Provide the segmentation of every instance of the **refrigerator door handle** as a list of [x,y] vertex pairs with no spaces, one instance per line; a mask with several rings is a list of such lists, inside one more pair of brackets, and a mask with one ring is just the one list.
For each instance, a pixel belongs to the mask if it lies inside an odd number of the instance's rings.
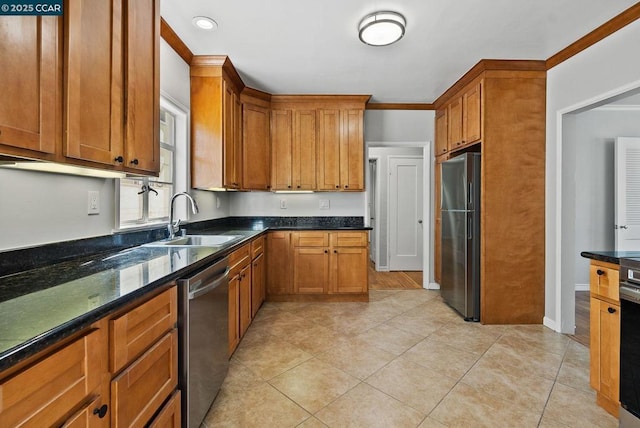
[[467,230],[467,239],[471,240],[473,237],[473,213],[469,213],[472,215],[467,215],[467,221],[468,225]]
[[473,208],[474,210],[473,203],[473,186],[471,182],[468,182],[468,209],[472,210]]

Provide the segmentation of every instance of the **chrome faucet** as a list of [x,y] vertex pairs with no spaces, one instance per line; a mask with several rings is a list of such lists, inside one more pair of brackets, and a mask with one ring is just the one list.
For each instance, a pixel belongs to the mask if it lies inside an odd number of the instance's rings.
[[191,195],[186,192],[180,192],[173,195],[171,199],[170,208],[170,214],[169,223],[167,227],[169,232],[169,239],[173,239],[178,231],[180,223],[180,219],[177,219],[174,224],[173,218],[174,216],[174,202],[177,197],[183,195],[190,201],[191,209],[193,214],[197,214],[199,210],[196,202]]

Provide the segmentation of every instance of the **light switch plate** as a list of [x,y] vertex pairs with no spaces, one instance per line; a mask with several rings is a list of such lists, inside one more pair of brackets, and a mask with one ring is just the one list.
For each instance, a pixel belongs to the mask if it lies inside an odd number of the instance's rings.
[[287,209],[287,201],[285,199],[281,199],[280,202],[280,208],[283,209]]
[[328,199],[320,199],[319,202],[319,209],[323,210],[327,210],[330,209],[330,200]]

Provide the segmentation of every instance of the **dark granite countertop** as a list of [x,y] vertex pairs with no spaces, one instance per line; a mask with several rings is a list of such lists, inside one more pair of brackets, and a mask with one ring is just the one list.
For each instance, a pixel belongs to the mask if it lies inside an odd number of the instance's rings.
[[230,234],[243,236],[221,247],[151,247],[142,245],[163,238],[167,235],[161,228],[149,231],[113,234],[109,236],[84,239],[10,251],[0,252],[0,371],[5,369],[70,335],[152,291],[201,268],[228,254],[246,242],[269,229],[288,230],[371,230],[364,226],[362,217],[231,217],[183,225],[188,234]]
[[582,257],[600,261],[607,262],[615,264],[620,264],[620,259],[627,258],[640,257],[640,251],[584,251],[580,253]]

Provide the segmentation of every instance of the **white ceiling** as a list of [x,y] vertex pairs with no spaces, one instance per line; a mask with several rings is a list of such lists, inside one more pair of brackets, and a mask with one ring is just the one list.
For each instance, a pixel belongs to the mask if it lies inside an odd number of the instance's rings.
[[[584,35],[634,4],[634,0],[399,0],[392,1],[334,0],[161,0],[161,15],[195,54],[229,55],[246,85],[272,93],[289,94],[312,93],[371,94],[373,102],[425,103],[433,101],[481,59],[546,59]],[[366,46],[358,40],[357,29],[359,21],[366,15],[377,10],[392,10],[403,14],[408,21],[405,36],[396,44],[384,47]],[[217,21],[219,28],[214,32],[199,30],[192,26],[191,19],[197,15],[206,15]]]

